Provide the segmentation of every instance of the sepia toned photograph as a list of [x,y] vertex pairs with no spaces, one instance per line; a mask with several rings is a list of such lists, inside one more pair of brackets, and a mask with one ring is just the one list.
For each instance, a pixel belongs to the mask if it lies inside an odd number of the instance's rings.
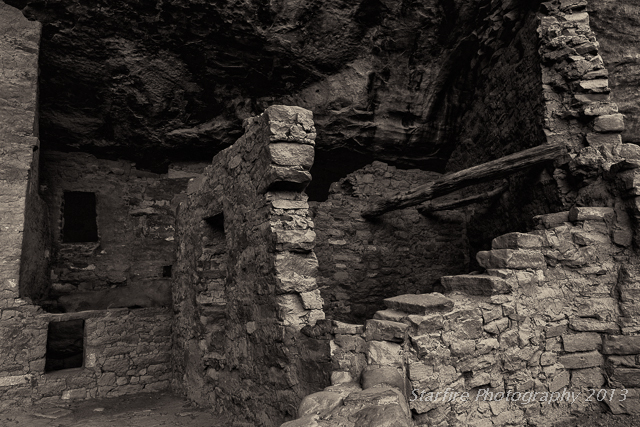
[[627,0],[0,0],[0,427],[640,427],[640,1]]

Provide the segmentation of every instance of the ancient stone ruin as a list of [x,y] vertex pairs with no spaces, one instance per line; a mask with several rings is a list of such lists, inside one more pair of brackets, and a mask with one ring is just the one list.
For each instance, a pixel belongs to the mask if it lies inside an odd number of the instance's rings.
[[167,390],[237,419],[236,425],[303,427],[552,425],[571,416],[601,413],[640,415],[640,156],[637,99],[629,95],[633,42],[612,36],[614,18],[638,16],[638,6],[597,4],[583,0],[406,2],[283,2],[266,5],[184,1],[146,6],[132,2],[120,10],[63,1],[4,0],[0,12],[0,409]]

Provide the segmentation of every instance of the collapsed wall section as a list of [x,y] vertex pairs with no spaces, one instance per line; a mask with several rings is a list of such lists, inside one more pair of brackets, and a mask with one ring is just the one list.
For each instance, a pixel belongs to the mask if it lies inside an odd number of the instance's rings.
[[[304,189],[312,177],[308,172],[313,162],[315,130],[310,112],[297,107],[271,106],[260,116],[246,121],[244,135],[232,146],[217,155],[202,176],[190,182],[186,198],[180,203],[177,221],[177,237],[178,251],[173,295],[176,318],[174,333],[176,384],[191,400],[248,418],[257,425],[274,426],[295,412],[298,403],[303,396],[327,382],[328,347],[299,333],[302,328],[324,318],[323,302],[316,284],[317,260],[313,252],[315,234]],[[225,250],[224,256],[214,255],[212,247]],[[211,239],[218,239],[219,243],[211,244]]]

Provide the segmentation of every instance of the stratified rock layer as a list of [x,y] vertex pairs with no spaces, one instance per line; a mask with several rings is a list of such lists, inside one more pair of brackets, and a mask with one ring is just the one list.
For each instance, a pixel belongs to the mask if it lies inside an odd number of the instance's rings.
[[[167,158],[207,160],[242,135],[242,122],[272,104],[299,105],[314,112],[321,150],[345,147],[350,151],[368,154],[385,161],[440,170],[459,141],[494,144],[501,139],[535,141],[541,138],[528,132],[541,118],[534,113],[540,99],[532,95],[537,79],[522,80],[522,74],[534,70],[535,46],[519,31],[528,24],[538,4],[525,1],[474,2],[466,0],[443,2],[435,0],[407,3],[399,0],[355,2],[304,0],[265,3],[259,0],[206,2],[183,0],[168,2],[130,2],[97,6],[78,1],[4,0],[44,24],[41,55],[41,127],[44,147],[62,150],[79,149],[101,156],[123,157],[137,161],[139,167],[161,167]],[[501,125],[490,130],[475,126],[474,118]],[[504,93],[492,91],[496,83],[508,86]],[[520,89],[528,95],[516,98],[508,93]],[[500,105],[504,101],[511,105],[505,111]],[[513,122],[511,112],[521,117]]]

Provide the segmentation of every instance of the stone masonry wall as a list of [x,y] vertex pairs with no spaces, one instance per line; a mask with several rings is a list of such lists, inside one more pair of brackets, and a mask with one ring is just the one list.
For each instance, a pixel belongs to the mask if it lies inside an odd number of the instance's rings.
[[[48,310],[66,312],[123,307],[171,306],[171,277],[175,254],[174,223],[176,206],[172,199],[186,190],[188,178],[197,174],[183,173],[175,178],[139,170],[126,161],[103,160],[86,153],[66,153],[46,151],[42,155],[42,193],[49,209],[49,226],[51,230],[52,251],[48,275],[52,283],[46,306]],[[64,243],[62,239],[64,201],[63,196],[66,191],[95,193],[98,242]]]
[[462,212],[437,212],[424,217],[414,208],[394,212],[384,215],[377,221],[365,221],[359,213],[373,197],[397,194],[438,177],[439,173],[416,170],[401,170],[380,162],[374,162],[332,185],[329,198],[325,203],[311,203],[317,238],[315,250],[319,264],[319,283],[324,303],[324,310],[328,318],[353,323],[361,323],[383,306],[382,299],[400,294],[433,291],[443,275],[458,274],[468,271],[468,248],[466,243],[465,216]]
[[[120,309],[63,314],[36,313],[26,318],[20,307],[12,310],[3,310],[0,332],[3,338],[0,351],[3,356],[0,360],[0,409],[12,406],[24,406],[37,402],[57,403],[68,400],[111,397],[134,393],[165,390],[169,388],[171,375],[170,353],[171,339],[171,311],[155,308],[134,310]],[[48,324],[67,320],[84,319],[84,346],[83,367],[45,373]]]
[[328,320],[304,331],[309,335],[330,341],[332,352],[332,386],[306,397],[299,406],[298,420],[284,426],[357,426],[365,420],[380,422],[394,420],[398,425],[461,426],[543,425],[571,414],[600,410],[602,401],[615,413],[640,413],[639,369],[635,362],[639,352],[636,286],[638,281],[636,271],[627,265],[637,265],[637,257],[631,247],[615,241],[621,226],[613,208],[577,207],[571,210],[537,217],[538,229],[529,233],[510,233],[493,239],[491,251],[478,252],[478,261],[487,273],[442,277],[445,294],[410,294],[384,299],[387,309],[379,311],[363,325],[350,325]]
[[[4,29],[0,37],[0,65],[2,72],[0,83],[0,245],[2,249],[0,256],[0,307],[13,306],[15,298],[40,294],[42,282],[38,276],[39,262],[44,262],[45,256],[44,250],[40,245],[34,244],[21,262],[23,239],[35,244],[33,235],[35,225],[25,227],[25,215],[35,220],[40,216],[37,194],[37,158],[38,154],[37,101],[38,57],[41,27],[39,23],[27,21],[20,12],[3,3],[0,7],[0,27]],[[25,279],[19,286],[21,271]]]
[[[607,77],[583,0],[544,2],[537,20],[545,113],[544,130],[548,142],[566,144],[568,153],[539,177],[556,187],[556,197],[567,210],[535,217],[529,223],[537,229],[526,234],[514,232],[492,239],[491,250],[477,252],[477,263],[486,273],[441,277],[445,294],[402,295],[384,300],[388,310],[380,310],[362,326],[327,321],[306,332],[331,341],[333,385],[304,399],[299,408],[300,419],[285,426],[351,426],[378,419],[371,416],[388,409],[400,425],[473,426],[545,424],[571,414],[600,411],[604,402],[614,413],[640,413],[638,353],[637,272],[639,149],[633,144],[621,144],[620,133],[624,128],[623,119],[610,99]],[[409,403],[411,419],[403,403]]]
[[[174,287],[174,309],[177,314],[174,335],[176,383],[190,399],[249,419],[254,425],[271,426],[294,414],[301,398],[328,382],[329,349],[327,343],[310,339],[298,331],[324,317],[323,304],[316,282],[317,261],[313,252],[315,234],[304,189],[311,178],[308,171],[313,161],[315,133],[311,113],[298,107],[271,106],[260,116],[246,121],[244,135],[232,146],[218,154],[202,176],[190,181],[186,197],[179,205],[176,233],[178,248]],[[221,239],[224,233],[225,245],[211,241]],[[224,248],[224,258],[217,253]]]

